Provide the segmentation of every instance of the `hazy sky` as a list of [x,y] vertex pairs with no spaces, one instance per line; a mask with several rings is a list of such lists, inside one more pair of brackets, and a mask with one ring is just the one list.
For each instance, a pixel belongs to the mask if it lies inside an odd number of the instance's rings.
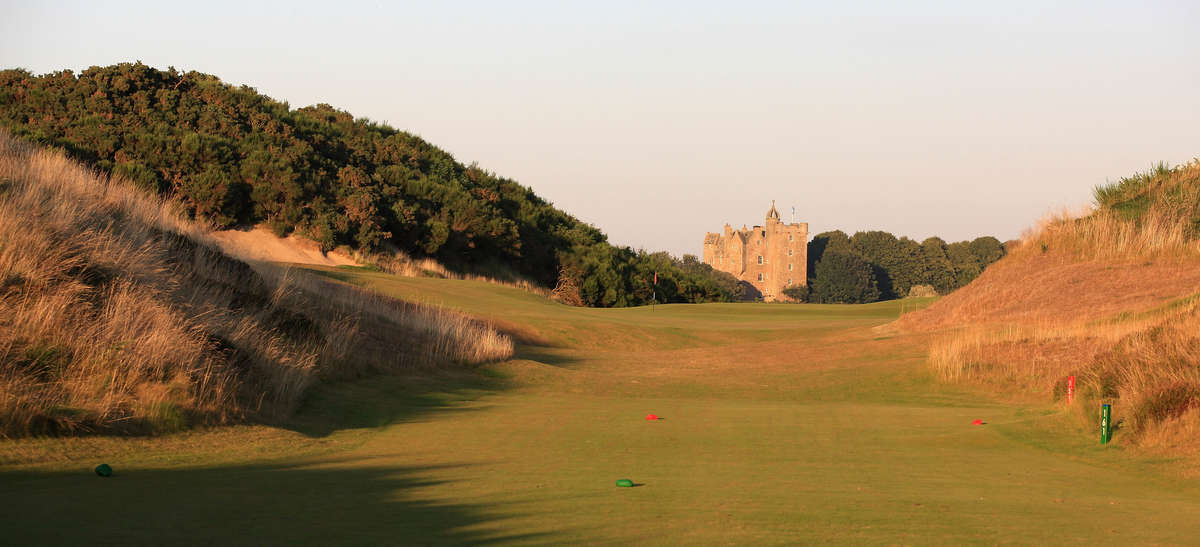
[[1053,208],[1086,204],[1093,186],[1146,168],[1157,161],[1184,162],[1200,154],[1200,2],[1084,2],[1046,7],[1044,2],[877,3],[613,2],[298,2],[86,3],[0,2],[0,68],[24,67],[36,73],[139,60],[154,67],[204,71],[299,107],[320,102],[420,135],[463,161],[518,180],[562,208],[604,230],[616,244],[698,255],[704,232],[761,222],[772,198],[787,220],[792,205],[811,231],[881,229],[920,240],[934,234],[954,241],[988,234],[1009,240]]

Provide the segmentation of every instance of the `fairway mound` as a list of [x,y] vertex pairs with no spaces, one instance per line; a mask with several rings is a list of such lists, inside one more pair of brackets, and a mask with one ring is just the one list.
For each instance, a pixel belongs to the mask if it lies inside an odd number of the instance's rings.
[[1200,260],[1155,257],[1131,257],[1124,259],[1084,260],[1065,252],[1024,252],[1023,247],[1032,244],[1027,242],[983,272],[979,278],[967,286],[944,297],[927,308],[906,314],[892,325],[904,331],[921,332],[960,327],[965,325],[1094,321],[1114,316],[1150,310],[1200,290]]
[[1097,208],[1080,217],[1062,215],[1050,218],[1024,236],[1019,245],[970,284],[925,309],[904,315],[890,326],[899,331],[935,333],[928,358],[936,373],[947,381],[983,384],[995,393],[1045,400],[1064,400],[1068,374],[1080,379],[1075,406],[1083,423],[1094,421],[1091,411],[1099,401],[1114,402],[1115,418],[1127,427],[1118,439],[1169,446],[1171,433],[1198,429],[1200,415],[1189,410],[1200,407],[1200,160],[1170,170],[1164,166],[1096,189]]

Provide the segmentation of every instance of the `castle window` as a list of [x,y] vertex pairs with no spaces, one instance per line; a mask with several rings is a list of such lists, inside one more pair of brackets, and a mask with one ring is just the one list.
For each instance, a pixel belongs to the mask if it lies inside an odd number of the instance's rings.
[[758,275],[758,281],[760,281],[760,282],[764,280],[764,274],[760,273]]
[[792,278],[789,277],[788,279],[788,283],[790,286],[793,282]]
[[788,270],[791,271],[792,271],[793,267],[793,265],[789,263],[788,266]]
[[761,231],[762,237],[766,237],[766,231],[764,230]]
[[789,241],[793,241],[793,234],[789,234],[789,238],[788,236]]
[[794,250],[790,249],[788,251],[788,256],[792,256],[793,255],[793,251]]
[[764,262],[763,256],[761,255],[760,254],[757,258],[757,261],[759,265],[762,265]]

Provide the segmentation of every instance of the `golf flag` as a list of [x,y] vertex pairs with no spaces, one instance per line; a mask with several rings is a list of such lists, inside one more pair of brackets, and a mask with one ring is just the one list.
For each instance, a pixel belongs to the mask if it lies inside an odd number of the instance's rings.
[[653,284],[656,285],[657,283],[657,273],[655,270],[653,280]]

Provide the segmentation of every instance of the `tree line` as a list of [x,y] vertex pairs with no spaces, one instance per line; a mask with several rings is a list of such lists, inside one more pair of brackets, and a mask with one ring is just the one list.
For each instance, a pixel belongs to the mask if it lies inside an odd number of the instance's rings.
[[[737,280],[696,260],[612,245],[600,230],[558,209],[518,182],[461,162],[417,136],[354,116],[325,104],[293,109],[246,86],[235,87],[205,73],[155,69],[139,62],[89,68],[77,75],[69,70],[37,76],[20,69],[0,71],[0,125],[22,139],[60,148],[102,171],[122,176],[142,187],[178,199],[194,215],[224,228],[264,223],[281,236],[297,230],[329,249],[344,246],[373,252],[395,247],[412,255],[432,257],[454,270],[504,278],[525,277],[545,286],[554,286],[561,272],[572,272],[583,304],[602,307],[639,305],[651,302],[729,301],[740,297]],[[657,271],[658,288],[651,286]]]
[[947,243],[939,237],[930,237],[919,243],[906,237],[897,237],[885,231],[856,232],[852,237],[839,230],[817,234],[808,244],[808,287],[789,287],[784,293],[801,301],[828,303],[863,303],[905,297],[914,292],[913,287],[926,286],[943,295],[971,282],[988,266],[1004,256],[1005,248],[996,237],[985,236],[969,241]]

